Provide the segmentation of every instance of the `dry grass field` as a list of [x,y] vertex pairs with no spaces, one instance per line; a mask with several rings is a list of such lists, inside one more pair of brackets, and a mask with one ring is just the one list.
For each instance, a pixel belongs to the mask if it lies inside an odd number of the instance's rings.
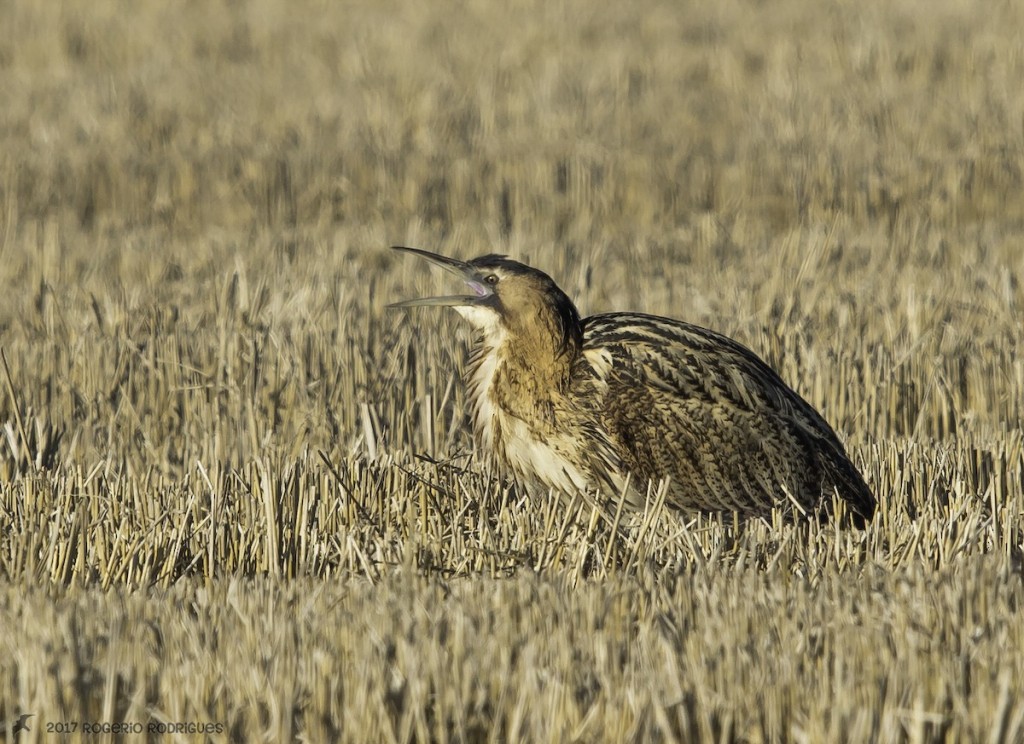
[[[0,3],[0,733],[13,742],[13,720],[34,713],[18,741],[415,741],[1024,742],[1024,4],[965,0],[591,3],[581,0],[413,3],[394,0],[33,3]],[[863,533],[829,525],[752,522],[651,510],[612,527],[589,509],[528,500],[472,450],[459,371],[472,339],[450,312],[388,312],[384,304],[449,286],[446,278],[385,249],[395,242],[465,257],[499,251],[546,269],[587,313],[629,308],[686,319],[731,334],[760,353],[834,424],[880,500],[878,517]]]

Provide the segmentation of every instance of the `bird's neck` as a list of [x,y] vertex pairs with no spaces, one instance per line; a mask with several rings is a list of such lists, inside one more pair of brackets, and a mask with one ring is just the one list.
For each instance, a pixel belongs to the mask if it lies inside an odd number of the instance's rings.
[[581,352],[582,334],[577,315],[569,316],[539,315],[523,325],[504,326],[492,333],[485,334],[482,345],[477,351],[471,372],[470,391],[478,409],[494,407],[494,411],[513,416],[531,424],[553,420],[569,390],[575,361]]
[[499,377],[510,384],[514,380],[523,393],[530,393],[539,397],[546,397],[563,389],[568,384],[573,362],[579,352],[579,345],[571,340],[567,342],[548,333],[538,333],[534,328],[528,331],[507,335],[502,343],[494,347],[497,362]]

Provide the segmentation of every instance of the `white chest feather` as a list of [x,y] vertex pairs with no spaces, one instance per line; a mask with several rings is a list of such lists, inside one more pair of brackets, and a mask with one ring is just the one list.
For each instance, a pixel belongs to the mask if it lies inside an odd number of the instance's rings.
[[504,456],[510,467],[521,477],[537,480],[546,486],[564,493],[587,489],[589,479],[578,467],[560,452],[562,443],[556,441],[543,441],[523,422],[510,416],[499,414],[500,427],[502,426]]

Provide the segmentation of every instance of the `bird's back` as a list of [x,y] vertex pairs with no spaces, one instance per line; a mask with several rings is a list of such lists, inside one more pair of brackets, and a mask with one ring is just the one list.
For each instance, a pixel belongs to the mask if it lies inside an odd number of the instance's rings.
[[[858,525],[872,518],[876,501],[830,425],[759,357],[740,343],[705,328],[665,318],[635,313],[614,313],[594,316],[583,320],[583,344],[577,380],[588,388],[586,395],[599,400],[594,410],[626,469],[642,480],[668,478],[672,481],[667,502],[678,508],[711,511],[734,510],[747,515],[765,515],[775,507],[811,514],[830,506],[833,492],[846,501]],[[594,462],[591,469],[598,471],[608,463]]]

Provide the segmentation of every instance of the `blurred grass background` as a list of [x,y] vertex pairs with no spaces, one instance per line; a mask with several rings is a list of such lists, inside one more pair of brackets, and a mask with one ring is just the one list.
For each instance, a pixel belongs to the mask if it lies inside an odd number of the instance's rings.
[[[222,720],[226,739],[912,741],[1024,741],[1024,637],[1020,620],[1024,497],[1022,316],[1024,253],[1024,7],[1012,2],[763,2],[594,4],[579,2],[200,2],[171,5],[103,0],[92,4],[14,2],[0,6],[0,337],[5,359],[0,458],[0,628],[0,716],[31,710],[44,720]],[[471,337],[446,314],[389,314],[384,304],[434,289],[442,279],[387,253],[398,242],[462,256],[504,252],[548,271],[586,313],[628,308],[678,317],[732,334],[764,356],[839,429],[880,500],[880,517],[864,535],[810,527],[652,514],[615,537],[592,513],[527,502],[473,455],[458,376]]]

